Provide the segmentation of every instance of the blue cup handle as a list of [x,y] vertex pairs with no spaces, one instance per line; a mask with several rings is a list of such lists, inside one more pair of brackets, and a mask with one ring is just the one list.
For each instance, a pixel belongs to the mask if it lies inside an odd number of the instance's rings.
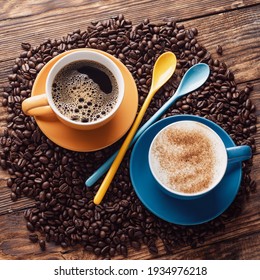
[[242,161],[250,159],[252,156],[252,151],[250,146],[246,145],[241,145],[243,146],[238,146],[227,148],[228,163],[242,162]]

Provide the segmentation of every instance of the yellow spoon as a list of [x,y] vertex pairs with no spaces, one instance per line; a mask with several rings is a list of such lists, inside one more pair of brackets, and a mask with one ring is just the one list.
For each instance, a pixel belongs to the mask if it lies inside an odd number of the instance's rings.
[[128,149],[128,147],[132,140],[138,128],[149,105],[153,97],[158,90],[162,86],[167,82],[174,72],[176,67],[177,60],[175,55],[171,52],[166,52],[160,55],[155,63],[153,71],[151,88],[132,126],[119,151],[115,159],[107,173],[105,177],[94,198],[94,204],[100,204],[108,188],[122,161],[125,154]]

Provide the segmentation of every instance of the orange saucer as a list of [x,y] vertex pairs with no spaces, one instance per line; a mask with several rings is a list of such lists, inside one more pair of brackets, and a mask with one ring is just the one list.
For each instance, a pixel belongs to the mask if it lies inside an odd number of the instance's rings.
[[[60,122],[55,115],[35,117],[36,122],[43,133],[52,141],[62,147],[73,151],[84,152],[96,151],[111,145],[121,138],[127,131],[130,127],[134,120],[137,112],[138,104],[138,94],[135,82],[131,74],[122,62],[111,55],[106,53],[102,52],[104,54],[115,62],[122,72],[125,84],[125,95],[121,105],[113,119],[108,123],[101,127],[94,130],[83,131],[74,129],[67,126]],[[32,91],[32,96],[39,95],[45,92],[45,84],[48,73],[55,62],[65,55],[76,50],[72,50],[61,54],[51,60],[42,68],[35,81]],[[93,51],[101,52],[98,49]]]

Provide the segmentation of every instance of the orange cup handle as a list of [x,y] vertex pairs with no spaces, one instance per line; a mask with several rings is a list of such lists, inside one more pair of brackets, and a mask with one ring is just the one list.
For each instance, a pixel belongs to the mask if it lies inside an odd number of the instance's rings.
[[22,103],[22,109],[25,114],[31,116],[39,116],[43,115],[52,114],[54,113],[50,106],[49,105],[46,94],[40,94],[42,95],[33,96],[24,100]]

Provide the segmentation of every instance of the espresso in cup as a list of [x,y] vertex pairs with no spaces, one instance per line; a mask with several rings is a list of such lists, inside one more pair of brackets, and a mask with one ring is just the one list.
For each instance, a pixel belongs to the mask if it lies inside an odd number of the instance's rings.
[[22,102],[22,109],[25,114],[38,117],[46,116],[50,117],[54,115],[64,124],[75,129],[86,130],[94,130],[108,123],[116,114],[123,100],[125,91],[124,78],[118,65],[114,62],[102,52],[85,49],[78,49],[60,58],[52,67],[48,74],[45,84],[45,93],[28,98]]
[[160,184],[171,192],[191,195],[201,193],[210,189],[219,183],[225,172],[227,161],[227,155],[225,147],[219,136],[210,128],[198,122],[192,121],[181,121],[169,125],[159,132],[152,142],[149,153],[149,162],[151,170],[154,176]]
[[81,60],[72,62],[61,69],[56,75],[52,84],[52,97],[55,105],[62,115],[74,121],[86,123],[100,120],[110,114],[110,113],[116,105],[118,101],[118,95],[119,93],[117,81],[112,72],[105,66],[97,62],[89,60]]

